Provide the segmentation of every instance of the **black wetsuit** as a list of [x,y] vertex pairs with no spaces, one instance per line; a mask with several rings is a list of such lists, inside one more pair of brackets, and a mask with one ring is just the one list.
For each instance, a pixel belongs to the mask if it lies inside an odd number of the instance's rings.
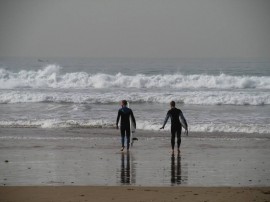
[[164,121],[163,128],[164,128],[169,118],[171,118],[171,143],[172,149],[174,149],[175,143],[175,134],[177,134],[177,143],[178,149],[179,149],[181,142],[181,135],[182,125],[179,118],[181,118],[186,126],[187,128],[187,123],[185,119],[181,110],[176,108],[171,108],[167,113],[166,117]]
[[129,148],[130,138],[130,115],[132,119],[133,124],[136,129],[136,121],[134,116],[132,110],[126,107],[123,107],[119,109],[117,118],[116,122],[116,126],[118,126],[118,123],[121,116],[120,128],[121,132],[121,139],[122,147],[124,147],[124,146],[125,134],[127,138],[127,148]]

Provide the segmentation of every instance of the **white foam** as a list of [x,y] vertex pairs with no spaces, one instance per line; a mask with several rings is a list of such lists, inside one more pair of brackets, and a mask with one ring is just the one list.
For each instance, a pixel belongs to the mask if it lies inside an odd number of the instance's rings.
[[[217,123],[206,123],[200,124],[196,123],[198,124],[189,124],[189,131],[192,132],[203,132],[212,133],[216,132],[235,133],[258,133],[265,134],[270,133],[270,124],[248,124],[228,123],[223,123],[225,124]],[[162,123],[156,123],[149,121],[146,121],[142,122],[138,122],[137,124],[139,129],[148,130],[157,130],[161,127]],[[166,131],[170,130],[170,124],[167,124],[165,128]]]
[[200,88],[213,89],[254,89],[252,88],[261,89],[270,89],[270,76],[264,76],[260,77],[256,76],[232,76],[224,74],[216,75],[184,75],[179,73],[162,75],[150,75],[138,74],[133,76],[125,75],[120,73],[113,75],[99,73],[95,74],[89,74],[85,72],[77,72],[60,74],[61,67],[56,65],[49,65],[42,69],[35,71],[27,71],[23,70],[17,73],[9,71],[4,69],[0,69],[0,89],[10,89],[26,87],[31,88],[59,88],[63,89],[74,88],[119,88],[123,87],[128,88],[136,88],[140,89],[145,88],[147,89],[152,88],[166,88],[181,89],[185,88],[194,89]]
[[200,105],[270,105],[270,93],[264,92],[257,92],[227,91],[196,91],[176,92],[172,93],[148,92],[133,92],[117,91],[117,93],[111,92],[101,92],[99,93],[90,91],[85,93],[86,92],[43,92],[20,91],[14,90],[6,90],[1,92],[0,97],[0,103],[29,103],[40,102],[73,103],[77,104],[88,103],[100,103],[104,104],[113,103],[117,103],[123,98],[130,100],[134,103],[169,103],[172,99],[179,103],[193,104]]
[[38,128],[36,127],[45,128],[110,128],[114,126],[115,124],[110,123],[109,121],[101,120],[66,120],[50,119],[47,119],[43,120],[26,120],[6,121],[0,121],[0,127],[8,127],[17,128],[15,127],[22,128]]
[[[36,127],[45,128],[115,128],[115,122],[107,120],[65,120],[67,121],[52,119],[47,120],[32,120],[26,121],[22,120],[12,121],[0,121],[0,127],[10,127],[15,128],[13,127],[26,128],[38,128]],[[229,123],[204,123],[200,124],[189,124],[189,132],[203,132],[212,133],[216,132],[235,133],[251,133],[270,134],[270,124],[251,124]],[[149,121],[137,121],[137,129],[146,130],[153,130],[157,131],[161,127],[162,123],[160,123]],[[170,131],[170,124],[166,124],[165,131]]]

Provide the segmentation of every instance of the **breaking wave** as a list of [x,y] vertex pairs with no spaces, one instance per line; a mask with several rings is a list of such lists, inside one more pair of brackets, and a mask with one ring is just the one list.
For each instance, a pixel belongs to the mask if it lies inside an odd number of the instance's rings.
[[243,92],[223,91],[200,91],[168,93],[150,92],[135,92],[133,93],[121,91],[117,91],[117,93],[111,92],[99,93],[69,92],[34,92],[13,90],[11,91],[3,91],[0,95],[0,103],[4,104],[13,103],[23,103],[46,102],[64,103],[89,104],[100,104],[118,103],[122,98],[126,98],[128,100],[132,100],[133,103],[169,103],[172,99],[179,103],[191,104],[204,105],[256,105],[270,105],[270,94],[265,92],[251,92],[247,93]]
[[0,69],[0,89],[29,88],[55,88],[66,89],[102,88],[139,88],[137,89],[165,88],[181,89],[185,88],[194,89],[200,88],[213,89],[270,89],[270,76],[233,76],[224,74],[216,75],[184,75],[180,73],[173,74],[155,75],[149,75],[139,74],[131,76],[120,73],[113,75],[100,73],[94,74],[89,74],[85,72],[61,73],[61,67],[56,65],[48,65],[42,69],[35,71],[34,70],[28,71],[24,70],[17,72],[12,72],[5,69]]

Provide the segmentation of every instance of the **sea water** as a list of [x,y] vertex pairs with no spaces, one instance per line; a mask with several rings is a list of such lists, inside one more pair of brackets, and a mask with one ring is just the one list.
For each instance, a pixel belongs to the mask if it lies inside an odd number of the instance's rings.
[[[253,133],[265,135],[270,135],[270,59],[257,58],[199,59],[189,59],[185,58],[169,59],[99,58],[0,58],[0,127],[28,127],[47,128],[86,127],[111,128],[115,127],[117,112],[120,107],[119,101],[123,99],[129,101],[137,122],[137,128],[144,130],[159,130],[169,109],[169,104],[173,99],[176,103],[176,107],[181,109],[188,122],[190,132],[223,133],[240,133],[244,134]],[[165,129],[169,131],[169,123]]]

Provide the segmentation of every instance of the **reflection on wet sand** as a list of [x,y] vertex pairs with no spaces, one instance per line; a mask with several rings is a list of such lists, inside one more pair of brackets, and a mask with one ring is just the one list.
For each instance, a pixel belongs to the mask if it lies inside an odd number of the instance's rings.
[[172,154],[171,159],[171,183],[172,185],[176,184],[178,185],[183,184],[187,181],[186,177],[188,176],[184,175],[183,175],[182,171],[181,162],[181,157],[179,153],[176,158],[175,160],[175,156],[176,155]]
[[136,177],[135,168],[134,166],[132,154],[129,153],[131,152],[123,153],[125,152],[121,153],[121,184],[135,184],[136,182]]

